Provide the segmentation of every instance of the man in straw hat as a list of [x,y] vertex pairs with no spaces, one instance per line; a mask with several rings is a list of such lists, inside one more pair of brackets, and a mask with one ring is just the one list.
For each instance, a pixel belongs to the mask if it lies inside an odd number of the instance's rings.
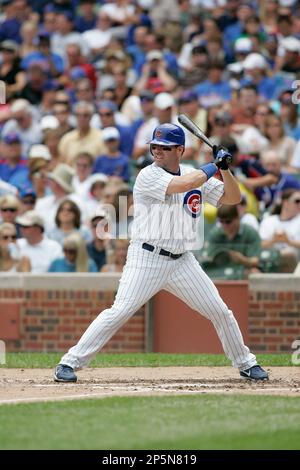
[[55,216],[59,205],[66,196],[74,201],[79,207],[82,212],[84,210],[83,203],[77,195],[73,193],[72,180],[74,176],[74,170],[68,165],[62,163],[57,165],[53,171],[48,174],[48,180],[50,189],[52,193],[50,196],[46,196],[38,200],[35,209],[42,216],[47,213],[47,219],[45,227],[46,232],[49,232],[55,225]]

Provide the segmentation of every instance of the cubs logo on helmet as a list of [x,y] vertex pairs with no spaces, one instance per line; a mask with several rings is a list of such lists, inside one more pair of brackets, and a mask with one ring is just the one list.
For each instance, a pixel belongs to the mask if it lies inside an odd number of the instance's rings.
[[186,193],[184,197],[184,203],[183,201],[185,211],[191,216],[194,218],[196,218],[200,216],[201,212],[202,199],[202,195],[200,190],[195,189]]

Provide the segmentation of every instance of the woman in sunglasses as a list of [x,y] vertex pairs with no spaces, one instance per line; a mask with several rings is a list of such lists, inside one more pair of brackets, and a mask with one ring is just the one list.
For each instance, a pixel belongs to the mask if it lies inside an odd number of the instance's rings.
[[0,225],[0,271],[5,273],[26,272],[31,272],[31,267],[29,259],[26,257],[21,257],[16,243],[17,234],[15,225],[6,222]]
[[300,257],[300,191],[295,189],[287,189],[282,192],[281,200],[274,209],[272,214],[263,219],[260,225],[260,236],[262,240],[262,248],[271,248],[279,251],[283,258],[293,256],[297,261]]
[[47,272],[98,272],[98,268],[93,260],[89,258],[85,242],[81,236],[77,233],[73,233],[64,239],[63,246],[64,257],[56,259],[52,262]]

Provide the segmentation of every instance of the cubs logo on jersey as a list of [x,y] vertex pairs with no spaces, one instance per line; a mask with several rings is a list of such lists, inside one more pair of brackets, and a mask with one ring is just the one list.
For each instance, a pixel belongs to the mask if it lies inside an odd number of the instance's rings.
[[183,203],[185,211],[194,218],[195,218],[199,217],[201,213],[202,197],[201,191],[197,189],[195,189],[190,191],[185,194]]

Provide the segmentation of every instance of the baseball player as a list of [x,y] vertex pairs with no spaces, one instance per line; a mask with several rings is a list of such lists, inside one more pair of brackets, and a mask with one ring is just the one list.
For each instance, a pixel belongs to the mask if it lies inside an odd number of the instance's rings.
[[[199,170],[188,169],[179,163],[185,148],[185,135],[181,127],[174,124],[167,123],[157,126],[149,145],[155,162],[142,170],[137,176],[133,191],[134,201],[134,221],[132,227],[132,236],[125,265],[116,297],[112,307],[103,311],[90,325],[77,344],[64,355],[55,370],[54,380],[60,382],[76,382],[77,378],[74,371],[87,366],[96,354],[126,321],[143,305],[160,290],[164,289],[174,294],[195,310],[212,321],[225,351],[233,366],[239,369],[241,378],[256,380],[268,380],[268,375],[257,363],[256,358],[245,345],[238,325],[233,315],[221,298],[214,284],[205,273],[190,250],[190,234],[181,226],[186,224],[187,216],[194,223],[201,209],[203,202],[207,201],[216,206],[220,204],[236,204],[240,201],[241,195],[236,181],[228,167],[228,162],[232,155],[222,149],[214,149],[214,163],[205,164]],[[223,182],[213,177],[219,169],[221,171]]]

